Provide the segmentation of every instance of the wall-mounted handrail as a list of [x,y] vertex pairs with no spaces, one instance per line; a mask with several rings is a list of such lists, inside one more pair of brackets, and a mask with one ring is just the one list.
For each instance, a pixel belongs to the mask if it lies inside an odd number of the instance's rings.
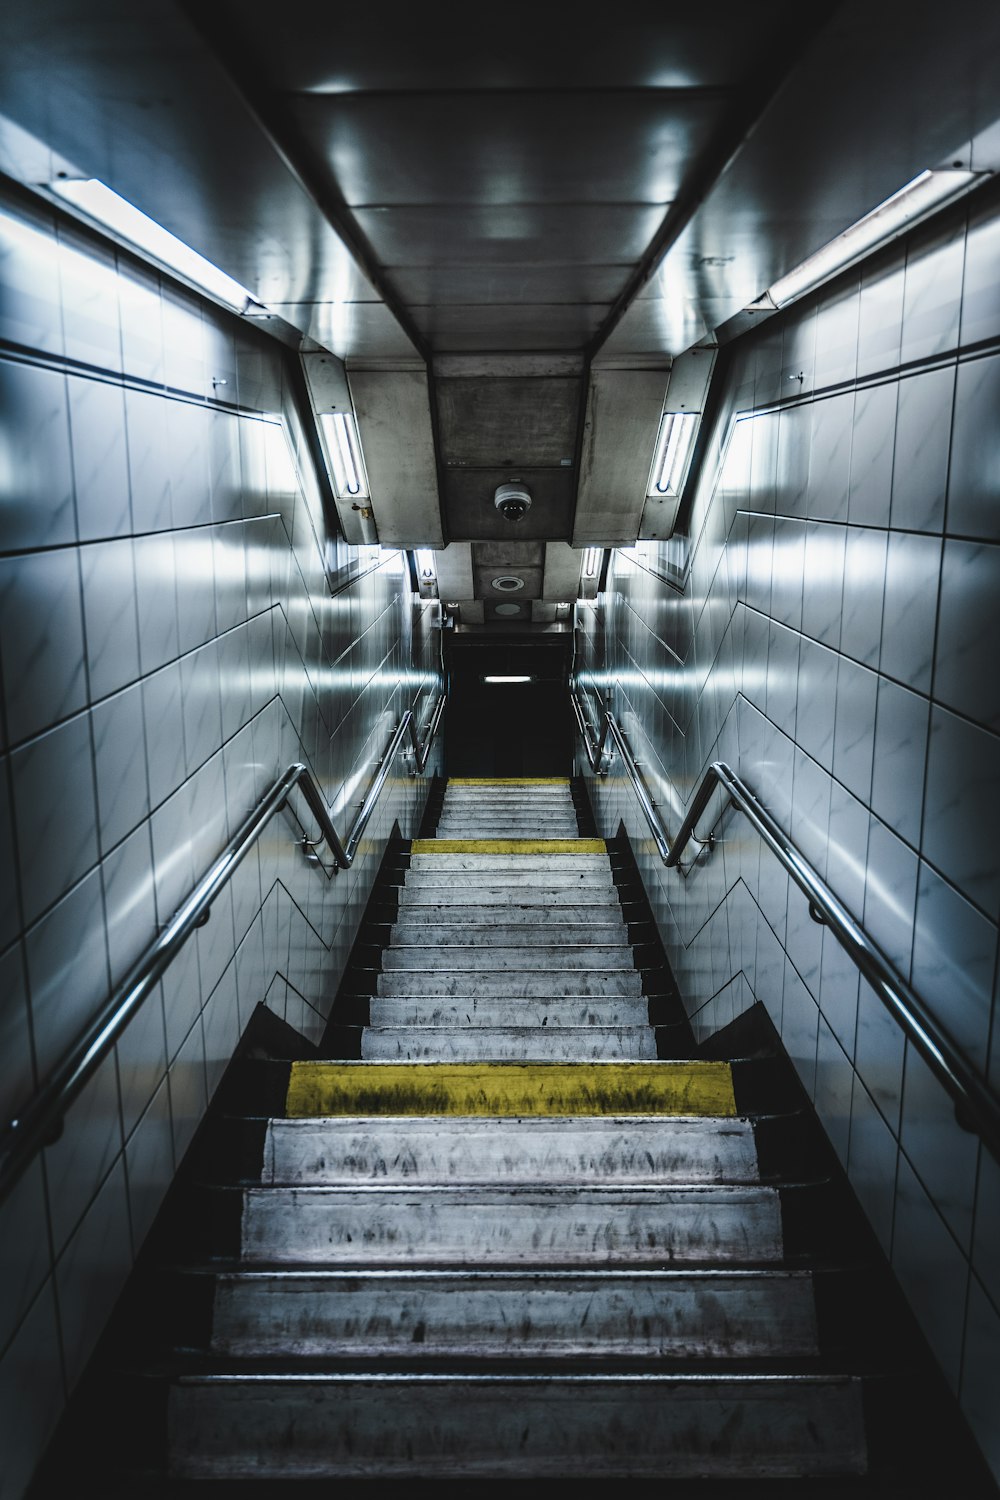
[[416,774],[422,774],[427,762],[432,744],[439,728],[441,719],[447,700],[447,691],[443,687],[438,694],[422,742],[412,714],[410,720],[410,736]]
[[0,1203],[5,1199],[42,1147],[57,1139],[67,1112],[151,993],[194,930],[209,921],[212,905],[277,812],[286,804],[293,789],[298,786],[340,868],[349,868],[400,747],[408,735],[413,738],[415,769],[422,772],[443,711],[442,692],[422,745],[416,734],[410,709],[402,715],[345,842],[338,835],[320,788],[305,765],[293,762],[272,784],[174,915],[146,948],[18,1116],[8,1123],[0,1140]]
[[[859,925],[752,791],[724,761],[713,762],[704,774],[688,812],[673,841],[669,837],[612,711],[605,708],[605,726],[620,754],[665,866],[679,868],[681,856],[691,840],[710,848],[713,840],[698,840],[694,832],[717,789],[723,789],[732,807],[743,814],[807,899],[812,920],[828,928],[950,1096],[961,1124],[978,1135],[996,1159],[1000,1162],[1000,1102],[948,1032],[870,936]],[[592,732],[571,678],[570,697],[591,766],[599,774],[604,770],[604,731],[600,739],[601,754],[595,758]]]

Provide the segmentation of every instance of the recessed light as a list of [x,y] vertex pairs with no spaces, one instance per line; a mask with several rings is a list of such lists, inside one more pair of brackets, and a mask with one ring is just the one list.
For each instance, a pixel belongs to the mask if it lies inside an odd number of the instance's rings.
[[495,610],[496,615],[507,617],[520,615],[522,611],[521,605],[509,602],[496,605]]
[[525,587],[524,579],[516,575],[500,575],[492,579],[491,585],[494,590],[506,593],[515,592]]

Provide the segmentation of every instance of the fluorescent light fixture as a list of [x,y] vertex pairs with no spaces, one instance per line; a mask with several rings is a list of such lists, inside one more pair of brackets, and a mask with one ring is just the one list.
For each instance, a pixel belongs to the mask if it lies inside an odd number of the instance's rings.
[[600,562],[601,548],[589,547],[584,550],[583,559],[583,577],[590,579],[596,577]]
[[435,568],[433,551],[429,549],[417,549],[415,554],[418,572],[421,578],[426,581],[432,581],[435,577]]
[[483,677],[483,682],[487,684],[518,684],[529,683],[534,679],[529,675],[487,675]]
[[320,413],[320,420],[326,439],[326,444],[332,467],[334,484],[338,498],[351,498],[368,495],[355,420],[350,412]]
[[961,169],[943,169],[924,171],[770,287],[761,302],[780,308],[858,260],[966,190],[985,174]]
[[665,412],[662,418],[647,491],[650,496],[678,496],[685,476],[698,427],[699,417],[696,412]]
[[49,185],[55,194],[107,229],[234,310],[242,312],[255,299],[244,287],[98,179],[65,178],[53,180]]

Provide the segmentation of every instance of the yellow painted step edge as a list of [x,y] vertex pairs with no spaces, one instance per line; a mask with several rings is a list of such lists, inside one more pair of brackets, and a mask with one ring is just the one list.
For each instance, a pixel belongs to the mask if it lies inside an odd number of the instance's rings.
[[569,839],[477,839],[436,838],[413,840],[411,846],[411,854],[490,854],[505,855],[586,854],[603,854],[607,852],[605,840],[591,838]]
[[550,777],[532,778],[462,778],[450,777],[446,785],[456,787],[473,786],[570,786],[569,778]]
[[297,1062],[292,1064],[285,1109],[289,1118],[340,1116],[601,1116],[634,1115],[735,1117],[736,1109],[730,1064],[712,1061],[643,1062],[611,1063],[497,1063]]

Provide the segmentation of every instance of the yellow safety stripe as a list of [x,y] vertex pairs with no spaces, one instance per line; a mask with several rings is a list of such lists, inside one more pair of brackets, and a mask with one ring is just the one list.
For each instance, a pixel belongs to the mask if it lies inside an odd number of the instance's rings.
[[444,1063],[293,1062],[285,1107],[288,1117],[361,1116],[532,1116],[645,1115],[733,1117],[737,1113],[729,1063],[708,1061],[616,1062],[574,1063],[497,1062]]
[[605,854],[607,850],[605,840],[592,838],[566,839],[526,839],[516,838],[484,839],[437,838],[413,840],[411,846],[411,854],[495,854],[499,855],[592,854]]

